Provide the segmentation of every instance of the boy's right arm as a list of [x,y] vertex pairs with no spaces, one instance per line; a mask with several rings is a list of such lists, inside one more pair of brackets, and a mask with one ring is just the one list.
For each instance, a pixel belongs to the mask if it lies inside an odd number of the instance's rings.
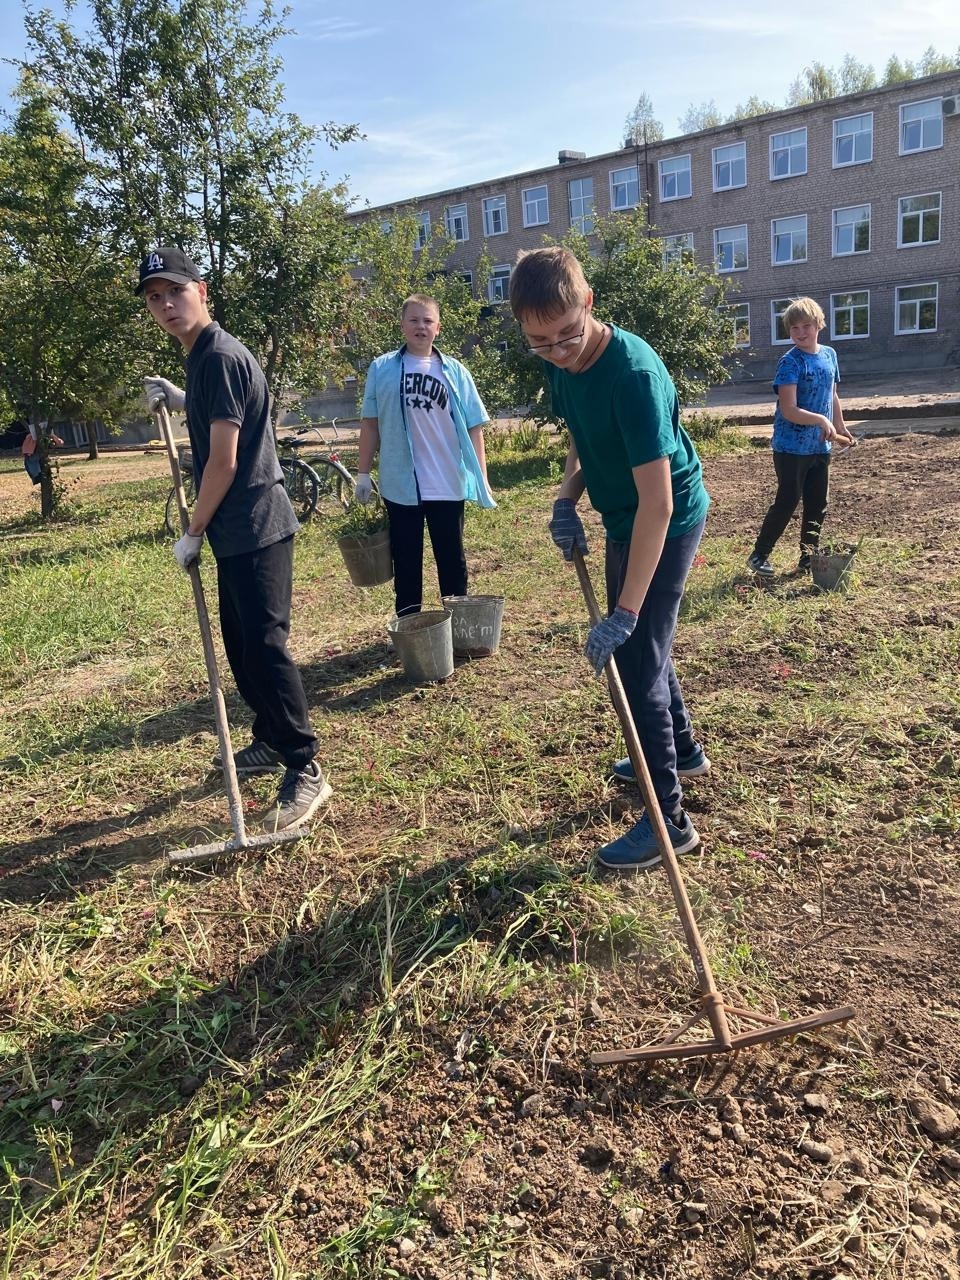
[[833,440],[837,433],[832,421],[825,416],[797,407],[797,384],[791,383],[781,385],[777,387],[779,405],[782,416],[788,421],[796,425],[816,427],[819,431],[822,439],[826,441]]
[[379,423],[377,418],[361,418],[358,452],[358,473],[355,491],[355,495],[358,501],[365,504],[369,501],[372,491],[371,467],[380,445]]

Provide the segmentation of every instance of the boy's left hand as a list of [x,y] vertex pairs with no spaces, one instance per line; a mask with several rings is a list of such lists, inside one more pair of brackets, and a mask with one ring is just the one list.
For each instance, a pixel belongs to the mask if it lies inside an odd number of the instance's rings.
[[637,616],[629,611],[618,606],[610,616],[593,625],[588,635],[585,647],[585,655],[592,665],[597,676],[601,675],[606,663],[616,649],[632,635],[637,623]]

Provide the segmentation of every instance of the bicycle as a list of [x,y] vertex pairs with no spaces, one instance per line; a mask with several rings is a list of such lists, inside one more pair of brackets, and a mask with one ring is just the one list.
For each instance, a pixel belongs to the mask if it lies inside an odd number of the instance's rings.
[[[295,453],[306,442],[289,437],[278,441],[278,451],[284,486],[299,521],[306,521],[318,511],[325,516],[342,513],[351,504],[355,482],[351,474],[335,453],[324,451],[306,460]],[[188,508],[192,507],[196,494],[196,485],[190,449],[182,445],[177,450]],[[165,527],[171,536],[178,537],[181,531],[175,490],[171,488],[165,507]],[[325,443],[319,426],[310,425],[297,430],[297,436],[312,432]],[[334,419],[332,424],[336,433],[336,423]]]

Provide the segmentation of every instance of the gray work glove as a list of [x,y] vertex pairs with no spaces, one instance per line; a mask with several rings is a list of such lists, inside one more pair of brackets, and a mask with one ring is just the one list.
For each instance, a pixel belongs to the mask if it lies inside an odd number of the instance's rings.
[[574,547],[583,554],[587,554],[588,549],[584,527],[576,511],[576,506],[573,500],[568,498],[560,498],[554,502],[552,516],[548,526],[553,541],[563,554],[565,560],[572,561]]
[[145,378],[144,383],[147,402],[152,413],[165,401],[168,409],[173,412],[182,412],[185,408],[185,392],[168,380],[158,376],[153,375]]
[[585,645],[585,655],[592,665],[597,676],[601,674],[608,660],[616,649],[633,634],[637,623],[637,615],[618,606],[611,615],[592,626]]
[[373,489],[372,482],[372,478],[370,473],[359,473],[357,477],[354,493],[356,500],[364,506],[370,501]]
[[199,559],[203,539],[203,535],[193,535],[185,532],[174,545],[173,550],[174,555],[180,568],[187,571],[191,565]]

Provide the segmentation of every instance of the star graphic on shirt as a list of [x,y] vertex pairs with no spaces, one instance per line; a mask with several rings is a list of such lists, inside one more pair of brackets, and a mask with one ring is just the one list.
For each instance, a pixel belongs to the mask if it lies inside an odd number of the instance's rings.
[[414,397],[410,402],[411,407],[417,409],[424,407],[426,402],[419,397]]

